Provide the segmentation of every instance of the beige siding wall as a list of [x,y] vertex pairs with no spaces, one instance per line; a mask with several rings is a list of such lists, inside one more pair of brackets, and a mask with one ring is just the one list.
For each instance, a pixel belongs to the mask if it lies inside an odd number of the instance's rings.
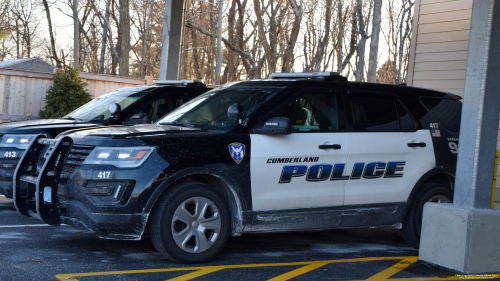
[[[48,74],[22,71],[4,70],[0,70],[0,117],[13,118],[12,121],[21,116],[32,117],[36,117],[45,106],[45,100],[46,92],[52,84],[54,75]],[[99,75],[86,73],[80,73],[80,78],[88,84],[87,88],[92,96],[94,98],[119,88],[142,85],[146,85],[146,80],[103,75]],[[0,118],[1,122],[10,120],[4,119]]]
[[[408,77],[408,84],[413,86],[439,90],[463,96],[471,15],[473,0],[416,0],[415,15],[413,26],[414,34],[412,39],[411,54]],[[496,199],[500,208],[500,182],[497,182]],[[500,149],[500,138],[497,142],[497,149]],[[500,179],[500,166],[497,173],[497,178]]]
[[463,96],[463,92],[465,77],[465,73],[472,6],[473,0],[421,0],[419,4],[419,11],[415,46],[413,71],[410,83],[414,86],[435,89],[449,92]]

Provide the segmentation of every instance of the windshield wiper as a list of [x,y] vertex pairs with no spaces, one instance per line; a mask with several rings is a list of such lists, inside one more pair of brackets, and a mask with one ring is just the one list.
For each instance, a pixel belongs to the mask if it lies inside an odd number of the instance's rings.
[[160,125],[173,125],[182,126],[192,128],[196,127],[192,124],[182,123],[174,121],[172,122],[164,123],[160,123]]

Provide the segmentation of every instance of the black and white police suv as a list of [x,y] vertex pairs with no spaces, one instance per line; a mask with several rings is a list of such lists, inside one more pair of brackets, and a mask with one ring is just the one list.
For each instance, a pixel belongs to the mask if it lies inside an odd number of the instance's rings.
[[73,112],[59,119],[40,120],[6,123],[0,124],[0,194],[4,194],[7,198],[12,198],[12,177],[15,168],[24,151],[38,134],[44,134],[48,137],[56,137],[60,132],[84,128],[107,125],[131,125],[155,122],[169,112],[193,98],[211,89],[201,82],[191,80],[189,81],[160,81],[155,85],[123,88],[103,95],[84,105]]
[[[408,243],[418,248],[420,234],[422,209],[425,202],[451,202],[452,198],[461,109],[459,97],[451,94],[403,86],[347,82],[345,78],[333,73],[272,74],[271,79],[232,83],[210,91],[190,101],[152,125],[83,130],[53,139],[37,136],[23,156],[15,174],[15,206],[22,214],[38,218],[50,225],[68,224],[78,228],[92,230],[102,238],[139,240],[148,226],[153,245],[167,258],[184,263],[197,263],[209,260],[222,250],[229,236],[255,232],[297,231],[355,227],[400,226]],[[41,156],[43,167],[35,166]]]

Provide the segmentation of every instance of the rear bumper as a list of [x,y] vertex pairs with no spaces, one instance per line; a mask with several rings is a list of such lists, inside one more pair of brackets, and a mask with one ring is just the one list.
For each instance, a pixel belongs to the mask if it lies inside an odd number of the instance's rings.
[[72,200],[67,202],[66,216],[61,217],[61,221],[76,228],[88,230],[95,232],[100,238],[122,240],[140,240],[146,225],[148,217],[148,214],[121,214],[99,213],[91,213],[85,205],[81,202]]

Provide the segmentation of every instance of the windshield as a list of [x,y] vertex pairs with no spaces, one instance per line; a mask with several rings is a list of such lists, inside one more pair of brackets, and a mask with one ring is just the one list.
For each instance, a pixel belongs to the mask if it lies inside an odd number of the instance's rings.
[[111,118],[111,114],[109,112],[109,106],[114,103],[118,103],[123,110],[140,99],[144,96],[149,93],[152,88],[150,87],[129,87],[127,88],[123,88],[110,92],[95,99],[63,117],[63,118],[80,120],[88,122],[102,123]]
[[190,101],[159,120],[158,124],[162,125],[171,124],[179,124],[191,127],[200,128],[204,130],[224,131],[235,125],[234,121],[229,119],[227,115],[227,111],[230,106],[237,103],[244,107],[248,116],[255,110],[281,90],[283,88],[245,88],[233,87],[235,88],[216,89],[206,93]]

